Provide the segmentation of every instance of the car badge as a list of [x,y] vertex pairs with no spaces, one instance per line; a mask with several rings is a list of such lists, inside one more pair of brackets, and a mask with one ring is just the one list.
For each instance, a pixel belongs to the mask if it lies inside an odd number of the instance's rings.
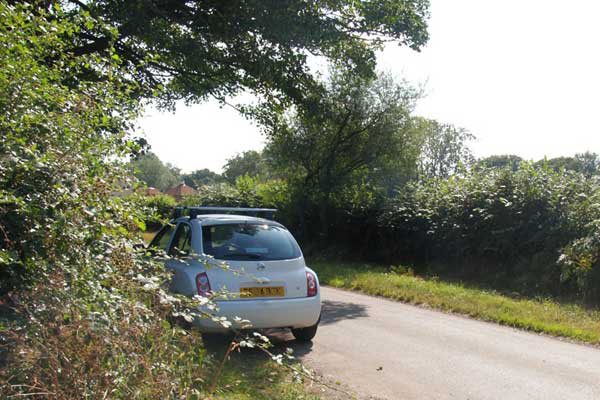
[[264,263],[258,263],[257,268],[257,270],[264,270],[266,267]]

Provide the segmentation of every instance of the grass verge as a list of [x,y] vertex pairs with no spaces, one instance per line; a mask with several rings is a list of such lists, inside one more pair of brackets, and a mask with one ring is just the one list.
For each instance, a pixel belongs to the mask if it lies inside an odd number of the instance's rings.
[[274,361],[255,358],[246,354],[233,356],[227,363],[219,380],[217,390],[211,399],[244,400],[252,400],[257,399],[264,400],[271,399],[294,400],[318,400],[317,396],[308,393],[303,384],[293,381],[291,374],[277,365]]
[[314,260],[309,265],[318,273],[321,284],[358,291],[372,295],[380,296],[412,304],[423,305],[439,310],[455,312],[474,318],[555,336],[565,337],[592,344],[600,345],[600,310],[589,309],[575,304],[563,304],[550,299],[515,299],[491,290],[468,287],[462,284],[444,282],[434,278],[426,278],[415,276],[407,269],[398,268],[398,272],[390,272],[390,268],[362,263],[337,262]]

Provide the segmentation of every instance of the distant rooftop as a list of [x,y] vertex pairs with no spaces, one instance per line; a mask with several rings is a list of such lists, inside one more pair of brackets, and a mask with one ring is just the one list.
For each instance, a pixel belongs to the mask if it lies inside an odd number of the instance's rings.
[[189,196],[197,194],[196,190],[189,186],[185,185],[185,183],[182,183],[178,185],[167,190],[166,191],[165,193],[173,197],[177,200],[181,200],[181,198],[185,196]]

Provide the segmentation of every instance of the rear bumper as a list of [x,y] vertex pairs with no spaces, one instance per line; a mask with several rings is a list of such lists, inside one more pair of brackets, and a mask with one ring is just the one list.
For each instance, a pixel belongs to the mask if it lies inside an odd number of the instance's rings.
[[[320,294],[314,297],[287,299],[270,299],[234,301],[217,301],[218,311],[213,314],[225,317],[232,323],[232,328],[242,328],[233,321],[236,316],[250,321],[252,328],[260,329],[273,328],[300,328],[314,325],[318,321],[321,311]],[[197,318],[193,323],[205,332],[223,332],[228,330],[221,325],[207,318]],[[202,308],[201,311],[209,312]]]

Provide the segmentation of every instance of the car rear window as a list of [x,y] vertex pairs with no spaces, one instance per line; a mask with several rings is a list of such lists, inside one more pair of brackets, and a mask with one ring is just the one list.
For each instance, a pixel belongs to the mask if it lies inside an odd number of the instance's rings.
[[204,253],[223,260],[280,260],[297,258],[301,256],[301,251],[294,238],[286,229],[276,225],[249,223],[238,223],[206,226],[202,226],[203,247]]

